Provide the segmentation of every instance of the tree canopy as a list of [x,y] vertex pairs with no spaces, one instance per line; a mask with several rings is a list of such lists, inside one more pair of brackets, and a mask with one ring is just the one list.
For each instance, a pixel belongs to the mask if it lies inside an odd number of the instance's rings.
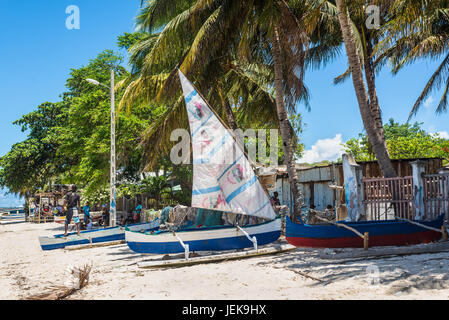
[[[449,140],[443,138],[436,134],[429,133],[422,129],[423,123],[416,122],[413,124],[407,123],[401,124],[391,119],[384,125],[385,135],[388,150],[392,159],[438,158],[443,158],[449,161]],[[366,135],[361,133],[358,138],[351,139],[344,144],[345,151],[354,156],[357,161],[375,161],[375,156]]]

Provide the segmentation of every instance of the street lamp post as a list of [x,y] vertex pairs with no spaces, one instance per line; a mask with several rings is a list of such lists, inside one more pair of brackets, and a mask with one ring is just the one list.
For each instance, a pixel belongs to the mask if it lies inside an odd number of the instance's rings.
[[86,79],[86,81],[92,84],[96,85],[100,85],[109,89],[110,90],[111,108],[111,142],[110,165],[110,225],[115,228],[116,224],[116,168],[116,150],[115,127],[115,94],[114,89],[115,75],[114,70],[111,70],[111,83],[110,87],[101,83],[96,80],[92,79]]

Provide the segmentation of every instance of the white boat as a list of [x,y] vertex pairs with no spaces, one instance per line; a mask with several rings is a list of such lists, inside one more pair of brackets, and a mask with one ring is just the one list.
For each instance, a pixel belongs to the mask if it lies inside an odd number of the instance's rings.
[[197,226],[190,228],[173,231],[149,231],[144,233],[126,230],[125,237],[129,248],[138,253],[163,254],[186,252],[186,258],[189,250],[194,251],[218,251],[248,248],[275,242],[281,235],[281,221],[276,216],[269,199],[261,185],[242,149],[233,136],[220,121],[218,117],[182,73],[178,71],[184,93],[190,126],[193,154],[193,175],[192,208],[199,208],[228,213],[250,216],[272,220],[264,223],[246,226],[226,226],[220,225],[207,227]]
[[[70,233],[65,237],[61,234],[50,237],[44,236],[39,237],[39,240],[42,250],[50,250],[61,249],[70,246],[85,244],[125,240],[125,226],[117,226],[114,227],[98,229],[80,232],[80,236],[75,233]],[[158,218],[150,222],[131,225],[126,227],[134,231],[158,229],[159,227],[160,221]]]

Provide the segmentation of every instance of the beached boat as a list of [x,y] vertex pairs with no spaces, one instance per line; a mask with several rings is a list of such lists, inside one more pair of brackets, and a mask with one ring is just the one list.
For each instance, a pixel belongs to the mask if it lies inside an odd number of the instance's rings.
[[20,221],[25,220],[25,214],[4,214],[0,216],[0,220],[5,221]]
[[[338,222],[359,231],[358,232],[362,234],[369,232],[369,246],[395,246],[416,244],[433,242],[441,239],[441,233],[403,220],[384,220],[382,221],[344,222]],[[289,243],[298,247],[329,248],[360,247],[364,247],[364,240],[351,230],[331,224],[324,224],[312,225],[296,223],[292,222],[290,218],[286,216],[286,238]],[[413,221],[431,228],[440,230],[444,222],[444,214],[432,221]]]
[[210,227],[176,228],[176,232],[172,230],[141,233],[126,230],[125,236],[129,248],[138,253],[165,254],[185,252],[188,259],[188,251],[217,251],[248,248],[275,242],[281,235],[281,221],[276,216],[269,199],[260,183],[244,153],[243,149],[237,142],[231,131],[226,129],[212,109],[179,70],[180,78],[184,94],[192,138],[193,162],[192,208],[198,208],[216,211],[227,214],[237,214],[263,218],[269,221],[264,223],[242,226],[233,226],[215,225]]
[[[48,250],[61,249],[70,246],[94,243],[99,243],[123,240],[125,240],[125,226],[117,226],[115,227],[105,228],[86,231],[82,231],[79,236],[75,233],[70,233],[65,237],[61,234],[50,237],[44,237],[46,236],[39,237],[39,240],[42,250]],[[156,219],[150,222],[130,225],[126,227],[130,230],[136,231],[143,230],[156,230],[159,228],[160,220]]]
[[[189,251],[220,251],[240,249],[253,247],[254,243],[238,228],[231,226],[217,226],[215,227],[186,229],[173,233],[169,231],[158,231],[142,233],[130,231],[126,231],[126,240],[130,249],[138,253],[164,254],[177,253],[181,253],[185,251],[185,247],[180,242],[177,237],[182,240],[184,244],[189,246]],[[257,238],[257,245],[259,246],[275,242],[280,236],[281,223],[280,218],[265,223],[243,227],[249,236]]]
[[[91,215],[93,222],[97,222],[98,220],[102,219],[102,212],[98,211],[99,212],[91,212]],[[54,222],[60,224],[65,224],[66,218],[65,214],[64,216],[54,215]],[[84,214],[82,213],[81,212],[79,216],[81,221],[85,220],[84,219]]]

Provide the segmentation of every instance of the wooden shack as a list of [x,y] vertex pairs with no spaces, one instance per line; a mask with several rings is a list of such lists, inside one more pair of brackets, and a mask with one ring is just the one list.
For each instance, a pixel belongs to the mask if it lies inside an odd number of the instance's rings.
[[[341,163],[337,163],[326,166],[318,166],[314,167],[297,164],[296,167],[302,193],[303,193],[305,205],[314,207],[318,210],[325,210],[328,205],[335,207],[345,203],[345,192],[334,188],[329,188],[329,185],[344,186],[343,167]],[[429,158],[427,159],[404,159],[392,160],[393,165],[399,177],[406,177],[412,175],[412,168],[410,163],[419,160],[425,161],[426,165],[425,174],[436,174],[443,166],[443,159],[439,158]],[[277,166],[278,173],[275,187],[270,192],[271,196],[275,190],[279,193],[279,198],[282,205],[287,205],[290,209],[293,208],[293,204],[287,170],[286,166]],[[380,167],[376,161],[366,161],[362,162],[357,162],[362,168],[363,178],[378,178],[382,177]]]

